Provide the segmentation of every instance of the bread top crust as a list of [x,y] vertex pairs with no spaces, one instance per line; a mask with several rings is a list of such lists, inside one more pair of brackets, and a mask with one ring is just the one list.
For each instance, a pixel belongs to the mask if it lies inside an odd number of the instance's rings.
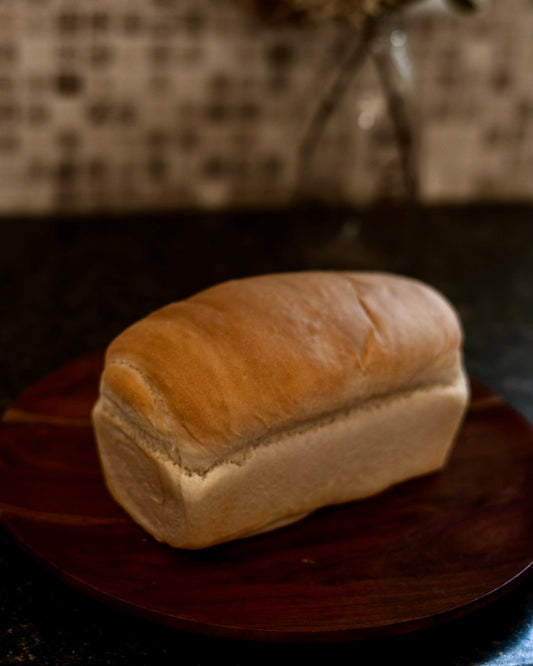
[[101,399],[120,411],[136,432],[150,434],[176,463],[200,472],[269,434],[286,432],[371,399],[453,380],[461,365],[462,330],[454,309],[437,291],[413,279],[382,273],[332,272],[325,271],[265,275],[226,282],[158,310],[126,329],[109,346],[101,382]]

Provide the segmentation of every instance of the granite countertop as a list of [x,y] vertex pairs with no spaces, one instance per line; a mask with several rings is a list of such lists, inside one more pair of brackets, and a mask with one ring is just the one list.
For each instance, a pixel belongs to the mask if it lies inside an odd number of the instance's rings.
[[[435,208],[410,214],[384,209],[363,213],[339,210],[162,215],[95,218],[3,219],[0,267],[2,278],[2,299],[0,409],[4,410],[28,385],[69,360],[104,346],[123,328],[152,309],[224,279],[271,271],[317,268],[346,268],[397,271],[426,280],[441,290],[456,305],[465,326],[465,356],[468,372],[499,394],[533,423],[533,226],[530,206]],[[0,663],[65,664],[210,664],[225,658],[235,664],[283,662],[310,658],[334,661],[347,658],[362,663],[396,663],[466,666],[524,666],[532,663],[533,584],[530,579],[503,598],[463,618],[435,628],[389,639],[318,646],[259,644],[189,634],[150,623],[109,608],[68,587],[22,552],[5,530],[0,527]]]

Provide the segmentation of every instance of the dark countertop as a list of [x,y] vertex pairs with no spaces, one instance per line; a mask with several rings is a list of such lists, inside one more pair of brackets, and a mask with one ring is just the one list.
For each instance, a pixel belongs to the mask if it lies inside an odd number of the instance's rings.
[[[412,215],[393,210],[365,213],[319,210],[288,213],[264,212],[57,219],[1,220],[0,266],[4,320],[0,329],[0,410],[4,410],[24,389],[56,367],[91,350],[102,348],[125,326],[155,308],[224,279],[271,271],[317,268],[346,268],[397,271],[420,278],[439,288],[457,307],[465,328],[465,358],[468,372],[498,393],[533,423],[533,220],[530,205],[509,207],[439,208]],[[227,657],[234,665],[322,658],[335,661],[348,657],[363,663],[396,663],[468,666],[520,666],[532,663],[533,584],[530,580],[498,601],[459,620],[429,630],[384,640],[320,646],[266,645],[192,635],[148,623],[103,606],[64,585],[21,551],[4,529],[0,528],[0,663],[65,664],[210,664]]]

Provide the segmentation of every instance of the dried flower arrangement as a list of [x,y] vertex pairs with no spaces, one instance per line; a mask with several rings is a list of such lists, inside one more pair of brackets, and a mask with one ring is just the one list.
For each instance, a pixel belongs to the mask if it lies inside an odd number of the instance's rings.
[[[382,84],[396,138],[406,192],[409,199],[415,201],[418,195],[418,187],[415,163],[414,133],[401,97],[394,88],[386,58],[378,53],[372,54],[372,48],[377,35],[381,19],[421,1],[419,0],[241,0],[252,11],[269,24],[282,24],[299,25],[330,20],[342,21],[357,33],[358,38],[350,42],[339,64],[336,76],[318,104],[299,146],[296,165],[295,193],[298,194],[301,184],[305,179],[305,174],[327,122],[345,92],[368,56],[372,55]],[[465,11],[475,11],[484,0],[443,0],[450,8]]]
[[361,28],[366,18],[379,16],[390,10],[412,3],[414,0],[246,0],[247,4],[257,12],[262,18],[275,22],[285,22],[300,23],[306,21],[320,21],[334,19],[340,19],[349,23],[357,28]]
[[[310,20],[314,22],[333,19],[338,19],[349,23],[357,28],[361,28],[367,19],[383,16],[391,12],[421,1],[419,0],[243,0],[247,5],[263,18],[272,22],[286,22],[299,23]],[[482,0],[444,0],[449,6],[460,10],[471,11],[477,9]]]

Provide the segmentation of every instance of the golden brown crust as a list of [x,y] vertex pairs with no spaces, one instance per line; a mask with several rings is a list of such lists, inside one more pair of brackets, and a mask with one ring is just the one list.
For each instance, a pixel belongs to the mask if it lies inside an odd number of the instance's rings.
[[153,431],[164,447],[180,444],[168,454],[188,468],[201,471],[270,431],[290,429],[370,398],[446,381],[456,372],[462,332],[454,311],[438,292],[417,281],[381,273],[304,272],[288,274],[275,274],[227,282],[204,291],[188,299],[160,309],[127,329],[109,346],[101,386],[102,394],[133,420],[140,431]]

